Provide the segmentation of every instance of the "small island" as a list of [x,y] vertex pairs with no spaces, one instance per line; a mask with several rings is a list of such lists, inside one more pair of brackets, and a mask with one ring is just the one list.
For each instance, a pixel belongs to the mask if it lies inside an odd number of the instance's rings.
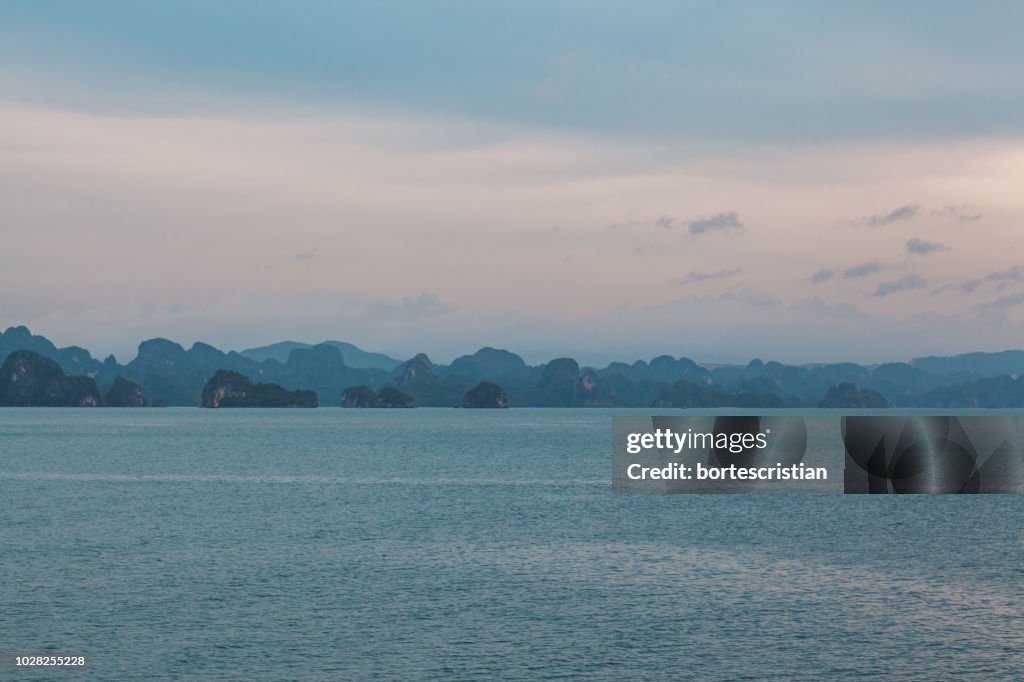
[[121,376],[117,376],[110,388],[104,396],[104,405],[108,407],[145,407],[149,405],[143,393],[142,387],[138,384]]
[[869,408],[874,409],[890,407],[888,401],[876,391],[868,389],[858,389],[853,383],[845,382],[830,387],[824,398],[819,405],[820,408],[847,409]]
[[305,390],[290,391],[276,384],[268,383],[253,384],[248,377],[230,370],[218,370],[203,387],[201,407],[208,408],[314,408],[318,406],[317,392]]
[[102,361],[80,346],[60,346],[20,325],[0,332],[0,362],[10,360],[0,379],[0,406],[99,406],[124,407],[201,405],[208,380],[219,370],[231,371],[252,382],[244,387],[245,399],[231,398],[224,406],[310,406],[311,392],[319,405],[356,408],[467,407],[565,408],[750,409],[873,409],[896,408],[965,409],[1019,408],[1024,406],[1024,350],[921,357],[907,361],[865,365],[849,362],[791,364],[755,359],[746,364],[703,365],[685,356],[661,355],[648,360],[614,361],[603,367],[586,366],[567,356],[532,366],[512,351],[487,347],[440,365],[421,353],[404,362],[339,341],[310,344],[289,341],[241,351],[224,351],[198,340],[187,348],[166,338],[143,340],[135,357],[125,364],[110,354]]
[[364,385],[346,388],[341,395],[341,406],[345,408],[410,408],[415,407],[415,401],[411,396],[391,386],[387,386],[376,392]]
[[23,407],[97,407],[103,404],[101,393],[94,379],[88,376],[67,376],[58,363],[31,350],[18,350],[8,356],[0,369],[0,406]]
[[465,408],[500,409],[509,407],[507,395],[504,389],[496,383],[488,381],[483,381],[478,384],[467,392],[464,397],[462,405]]

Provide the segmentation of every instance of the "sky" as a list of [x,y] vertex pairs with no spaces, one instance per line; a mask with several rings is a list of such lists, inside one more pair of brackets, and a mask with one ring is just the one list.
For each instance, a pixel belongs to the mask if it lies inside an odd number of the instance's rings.
[[533,363],[568,354],[593,364],[671,354],[709,363],[761,360],[881,362],[930,355],[1024,347],[1024,254],[1018,248],[1024,216],[1024,4],[1017,2],[499,2],[69,2],[8,0],[0,8],[0,327],[22,324],[62,345],[75,344],[128,361],[140,341],[157,336],[237,350],[282,340],[344,340],[404,358],[422,351],[443,362],[486,345],[511,349]]

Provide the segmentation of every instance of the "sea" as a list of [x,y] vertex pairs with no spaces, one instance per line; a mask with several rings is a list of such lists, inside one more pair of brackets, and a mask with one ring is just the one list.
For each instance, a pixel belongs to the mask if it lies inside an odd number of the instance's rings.
[[611,417],[650,411],[583,409],[258,410],[0,408],[0,660],[29,655],[89,657],[86,668],[0,668],[0,679],[211,680],[1024,680],[1024,495],[660,495],[611,492]]

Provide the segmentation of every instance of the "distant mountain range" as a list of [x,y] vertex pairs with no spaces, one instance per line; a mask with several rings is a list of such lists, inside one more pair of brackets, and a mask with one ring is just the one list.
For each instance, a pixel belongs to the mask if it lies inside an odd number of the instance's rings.
[[[325,341],[321,343],[337,348],[340,352],[345,363],[349,367],[361,369],[369,369],[376,368],[390,371],[400,365],[401,361],[383,354],[365,351],[350,343],[339,341]],[[286,362],[292,350],[301,349],[309,349],[316,345],[291,341],[284,341],[275,344],[244,350],[239,353],[243,356],[261,362],[272,359],[282,363]]]
[[344,389],[362,387],[375,391],[391,387],[413,398],[418,406],[462,406],[468,390],[484,381],[496,383],[511,406],[706,407],[869,407],[882,406],[972,408],[1024,407],[1024,350],[917,359],[869,366],[850,363],[795,365],[753,360],[746,365],[701,365],[688,358],[665,355],[631,363],[614,362],[602,368],[580,366],[573,358],[557,358],[538,366],[527,365],[519,355],[503,349],[485,348],[458,358],[448,365],[435,364],[424,354],[402,361],[339,341],[310,344],[288,341],[238,352],[226,352],[201,342],[186,348],[165,338],[141,342],[136,358],[121,365],[112,355],[101,361],[79,346],[57,348],[51,341],[22,327],[11,327],[0,335],[0,362],[18,350],[30,350],[56,362],[68,377],[91,377],[106,395],[119,377],[140,386],[149,405],[199,406],[205,383],[220,370],[236,372],[256,383],[275,383],[288,390],[316,390],[321,405],[340,405]]

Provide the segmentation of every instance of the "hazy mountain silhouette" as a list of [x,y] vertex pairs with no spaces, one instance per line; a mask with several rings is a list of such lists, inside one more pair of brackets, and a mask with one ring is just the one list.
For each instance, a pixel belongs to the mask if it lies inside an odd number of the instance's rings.
[[[582,366],[569,356],[532,367],[512,351],[488,347],[455,359],[450,365],[440,365],[421,353],[404,362],[336,341],[313,345],[289,341],[240,352],[226,352],[201,342],[186,348],[168,339],[150,339],[140,344],[137,356],[124,366],[111,356],[101,362],[79,346],[61,348],[23,327],[13,327],[0,334],[0,363],[15,351],[28,350],[54,361],[70,381],[82,376],[95,381],[100,391],[108,393],[118,376],[139,386],[149,404],[199,406],[205,384],[220,370],[236,372],[256,383],[274,383],[286,390],[313,390],[323,406],[341,405],[344,390],[363,386],[376,397],[383,388],[408,396],[417,406],[462,406],[469,391],[483,382],[493,383],[506,395],[509,406],[704,407],[795,407],[881,405],[904,407],[993,408],[1024,407],[1024,351],[967,354],[948,358],[932,357],[873,365],[850,363],[791,365],[756,359],[745,365],[702,365],[688,358],[663,355],[647,361],[615,362],[602,368]],[[347,404],[362,403],[350,391]]]
[[[391,370],[400,365],[401,361],[381,353],[369,352],[361,349],[353,344],[341,341],[332,340],[321,343],[335,347],[339,350],[347,366],[360,369],[373,368]],[[313,344],[291,341],[284,341],[265,346],[243,350],[239,354],[260,362],[271,359],[282,363],[286,362],[292,350],[313,348]]]

